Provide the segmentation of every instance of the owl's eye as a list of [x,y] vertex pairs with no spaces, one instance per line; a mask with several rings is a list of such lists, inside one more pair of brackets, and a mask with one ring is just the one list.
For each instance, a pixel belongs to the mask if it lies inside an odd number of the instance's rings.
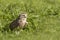
[[26,17],[27,16],[23,17],[26,18]]
[[26,15],[21,15],[24,16]]
[[25,18],[27,17],[25,15],[21,15]]

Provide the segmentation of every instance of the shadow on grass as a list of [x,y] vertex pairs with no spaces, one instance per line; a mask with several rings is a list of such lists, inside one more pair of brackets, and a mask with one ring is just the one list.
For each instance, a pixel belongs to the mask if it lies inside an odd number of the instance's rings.
[[[1,31],[2,33],[13,33],[18,31],[21,31],[21,28],[18,27],[13,30],[10,29],[9,24],[4,25],[6,26],[1,29]],[[28,27],[26,27],[24,29],[22,29],[23,31],[29,31],[29,28]],[[27,25],[26,26],[27,26]]]
[[6,24],[5,27],[2,28],[1,32],[9,32],[10,31],[9,24]]

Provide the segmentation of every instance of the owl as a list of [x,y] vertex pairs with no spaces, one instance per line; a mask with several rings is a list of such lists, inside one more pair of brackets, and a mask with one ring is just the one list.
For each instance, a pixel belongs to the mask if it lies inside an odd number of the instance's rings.
[[27,14],[25,13],[20,13],[18,17],[13,21],[10,23],[9,28],[12,30],[18,27],[23,29],[24,27],[25,29],[25,25],[28,24],[27,19]]

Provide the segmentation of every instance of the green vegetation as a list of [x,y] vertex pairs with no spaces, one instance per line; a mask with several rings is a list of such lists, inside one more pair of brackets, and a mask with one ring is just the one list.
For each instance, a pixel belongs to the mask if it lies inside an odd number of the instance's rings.
[[[0,40],[60,40],[60,0],[0,0]],[[22,31],[22,30],[17,31],[17,30],[12,32],[10,31],[5,30],[7,31],[3,31],[3,28],[7,27],[8,27],[11,22],[15,19],[16,19],[19,14],[19,12],[21,12],[22,11],[25,12],[23,11],[27,12],[28,16],[28,19],[27,20],[29,23],[26,28],[26,29]],[[5,28],[7,29],[9,28]]]

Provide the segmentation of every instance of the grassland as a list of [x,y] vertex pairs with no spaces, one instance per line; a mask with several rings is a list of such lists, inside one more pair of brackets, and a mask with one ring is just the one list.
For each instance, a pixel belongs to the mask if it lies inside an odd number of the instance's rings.
[[[60,40],[60,0],[0,0],[0,40]],[[10,31],[3,31],[3,28],[8,27],[11,22],[18,17],[19,13],[20,12],[22,11],[25,12],[23,11],[27,12],[28,16],[27,22],[28,20],[29,24],[28,24],[26,29],[22,31],[21,30],[17,31],[17,30],[12,32]],[[9,29],[7,28],[6,28],[7,30]]]

